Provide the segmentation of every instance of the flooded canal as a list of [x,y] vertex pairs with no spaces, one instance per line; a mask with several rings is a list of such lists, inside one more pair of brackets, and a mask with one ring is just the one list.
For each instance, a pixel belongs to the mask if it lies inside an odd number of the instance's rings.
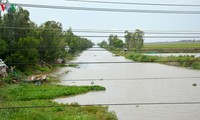
[[[178,102],[193,102],[200,101],[200,79],[197,77],[200,77],[200,71],[195,70],[191,70],[184,68],[165,65],[154,63],[121,63],[130,61],[123,57],[117,56],[113,56],[111,52],[105,51],[101,48],[92,48],[87,51],[83,52],[74,62],[114,62],[112,63],[102,64],[82,64],[75,68],[64,68],[60,69],[57,73],[61,80],[61,84],[68,85],[90,85],[94,82],[94,85],[101,85],[106,87],[106,91],[98,92],[92,92],[72,97],[55,99],[56,102],[61,103],[72,103],[76,102],[82,105],[87,104],[120,104],[135,103]],[[109,110],[115,112],[119,120],[200,120],[200,105],[193,104],[193,105],[126,105],[113,105],[109,106]],[[198,86],[192,86],[195,82]],[[66,71],[70,71],[67,75]],[[115,63],[116,62],[122,62],[120,63]]]

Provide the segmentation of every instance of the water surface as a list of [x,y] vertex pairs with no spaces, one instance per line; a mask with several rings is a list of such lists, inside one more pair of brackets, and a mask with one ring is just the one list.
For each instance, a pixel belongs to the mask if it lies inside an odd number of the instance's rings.
[[[192,70],[184,68],[171,66],[155,63],[112,63],[108,64],[83,64],[76,68],[63,68],[57,72],[61,80],[61,84],[68,85],[91,85],[92,81],[96,85],[101,85],[106,87],[106,91],[98,92],[92,92],[72,97],[54,99],[57,103],[70,103],[77,102],[82,105],[87,104],[111,104],[132,103],[155,102],[187,102],[200,101],[200,79],[194,77],[200,77],[200,71],[196,70]],[[140,106],[132,105],[127,105],[125,106],[109,106],[109,111],[114,111],[120,120],[200,120],[200,105],[138,105]],[[96,50],[103,50],[100,48],[93,48],[89,49],[94,51],[87,51],[83,52],[74,62],[131,62],[123,57],[117,56],[113,56],[111,52],[105,51],[95,51]],[[196,87],[192,86],[193,83],[197,83]],[[70,71],[67,75],[66,71]]]

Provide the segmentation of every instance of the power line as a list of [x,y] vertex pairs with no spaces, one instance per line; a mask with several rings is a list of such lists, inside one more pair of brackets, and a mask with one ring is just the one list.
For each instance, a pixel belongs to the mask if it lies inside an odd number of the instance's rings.
[[[144,38],[200,38],[200,36],[144,36]],[[102,36],[104,35],[78,35],[81,37],[96,37],[101,38],[101,37],[105,38],[106,37],[110,37],[107,35]],[[124,36],[117,36],[120,37],[124,38]]]
[[[191,31],[186,30],[188,31],[180,30],[141,30],[146,34],[200,34],[200,29],[199,31],[197,30],[193,31],[189,30]],[[71,29],[73,33],[74,32],[79,32],[94,33],[124,33],[125,31],[134,32],[136,31],[134,30],[112,30],[96,29]],[[8,26],[10,27],[0,27],[0,29],[25,29],[25,30],[29,29],[46,30],[59,30],[59,31],[62,29],[52,28],[43,28],[39,27],[35,28],[21,27],[16,27],[12,26],[14,27]],[[64,29],[63,32],[65,32],[70,29]]]
[[[144,31],[145,34],[200,34],[200,32],[146,32]],[[115,31],[117,32],[113,31],[114,32],[110,31],[80,31],[74,30],[71,32],[80,33],[121,33],[126,34],[124,32],[120,32],[119,30],[119,32]],[[133,32],[135,31],[131,31],[129,32]]]
[[95,104],[91,104],[75,105],[57,105],[41,106],[23,106],[11,107],[13,106],[9,107],[0,107],[0,109],[22,109],[26,108],[29,109],[44,108],[62,107],[81,107],[85,106],[83,107],[92,106],[139,106],[137,105],[145,106],[160,105],[199,105],[200,103],[200,102],[196,101],[198,102],[140,102],[136,103],[138,102],[132,103],[107,103]]
[[[112,61],[108,62],[110,61],[106,62],[70,62],[66,64],[128,64],[141,63],[145,63],[143,62],[148,63],[152,63],[157,62],[155,63],[160,62],[178,62],[176,61],[170,61],[165,60],[161,61],[137,61],[123,62],[114,62]],[[183,61],[177,61],[180,62],[191,62],[190,60],[185,60]],[[196,62],[200,62],[199,60],[193,60],[192,62]]]
[[12,26],[8,26],[6,27],[0,27],[0,29],[26,29],[24,30],[31,29],[44,30],[59,30],[60,31],[62,29],[52,28],[48,28],[36,27],[38,28],[30,27],[16,27]]
[[[71,65],[76,64],[74,65],[78,64],[76,65],[85,64],[129,64],[144,63],[156,63],[171,62],[200,62],[200,60],[191,60],[193,61],[189,60],[182,60],[178,61],[168,60],[157,61],[151,60],[153,61],[137,61],[123,62],[115,62],[111,61],[103,62],[94,62],[96,61],[92,62],[93,61],[89,62],[69,62],[64,65]],[[24,62],[20,63],[21,62],[13,63],[15,62],[9,63],[9,62],[5,64],[12,65],[33,65],[36,63],[22,63]],[[54,63],[51,65],[56,64],[58,63]]]
[[61,6],[45,5],[29,4],[16,3],[12,3],[12,4],[16,4],[20,6],[29,7],[38,8],[55,9],[60,9],[71,10],[88,11],[93,11],[98,12],[96,11],[103,12],[116,12],[133,13],[156,13],[173,14],[200,14],[200,11],[184,11],[168,10],[144,10],[140,9],[142,10],[136,9],[124,9],[108,8],[101,8],[85,7],[77,7],[65,6]]
[[94,0],[96,1],[86,0],[64,0],[66,1],[81,2],[96,3],[100,3],[113,4],[117,4],[132,5],[138,5],[153,6],[177,6],[182,7],[180,6],[185,7],[200,7],[200,5],[196,4],[166,4],[152,3],[141,3],[127,2],[122,2],[108,1],[100,1]]
[[[46,49],[50,50],[49,49],[61,48],[59,49],[66,49],[63,47],[45,47],[39,48],[35,47],[37,48],[9,48],[5,50],[9,51],[24,50],[39,49],[39,51],[45,51]],[[198,50],[200,50],[200,48],[194,48],[190,47],[192,48],[157,48],[160,49],[167,49],[174,50],[172,49],[177,50],[178,49],[179,50],[183,49],[188,50],[195,50],[193,49]],[[101,49],[97,50],[99,49],[91,49],[89,50],[84,50],[87,51],[107,51],[109,50]],[[125,52],[125,49],[124,51],[121,47],[120,50],[111,50],[114,51],[120,51]],[[134,51],[136,50],[134,50],[126,50],[127,52],[131,51],[129,52]],[[155,49],[153,48],[147,48],[143,50],[150,49]]]
[[102,78],[98,79],[94,78],[93,80],[93,78],[81,79],[70,79],[62,80],[60,81],[74,82],[78,82],[93,81],[134,81],[149,80],[159,80],[157,79],[162,80],[167,80],[182,79],[199,79],[200,77],[161,77],[163,78],[159,77],[147,77],[145,78]]
[[[34,35],[26,34],[28,35],[22,34],[14,34],[14,36],[30,36],[28,37],[35,36],[41,36],[45,37],[52,36],[59,36],[67,38],[75,37],[90,38],[107,38],[110,36],[108,35],[80,35],[70,36],[58,34],[51,35],[45,34],[47,35]],[[191,36],[193,35],[189,36],[184,36],[186,35],[182,36],[164,36],[158,35],[160,36],[145,36],[142,38],[188,38],[192,39],[196,38],[200,38],[200,34],[199,36]],[[118,38],[123,38],[126,36],[122,35],[117,35]]]

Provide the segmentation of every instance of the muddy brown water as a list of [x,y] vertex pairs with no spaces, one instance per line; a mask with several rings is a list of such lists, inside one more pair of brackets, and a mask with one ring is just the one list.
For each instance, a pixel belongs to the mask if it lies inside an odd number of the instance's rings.
[[[109,64],[82,64],[77,68],[61,68],[53,74],[59,76],[61,80],[60,84],[67,85],[91,85],[93,81],[94,85],[101,85],[106,87],[106,91],[96,92],[91,92],[84,94],[71,97],[54,99],[57,103],[72,103],[76,102],[82,105],[89,104],[110,104],[133,103],[155,103],[182,102],[193,102],[200,101],[200,77],[200,71],[188,69],[180,67],[171,66],[155,63],[111,63]],[[200,105],[196,104],[190,105],[184,105],[125,105],[117,106],[119,105],[109,106],[109,110],[115,112],[119,120],[200,120]],[[73,62],[130,62],[123,57],[117,56],[113,56],[113,54],[107,51],[96,51],[97,50],[102,50],[102,48],[93,48],[89,49],[94,51],[85,51]],[[197,85],[195,88],[193,85],[195,82]],[[97,81],[94,79],[103,79]],[[66,71],[70,71],[67,75]]]

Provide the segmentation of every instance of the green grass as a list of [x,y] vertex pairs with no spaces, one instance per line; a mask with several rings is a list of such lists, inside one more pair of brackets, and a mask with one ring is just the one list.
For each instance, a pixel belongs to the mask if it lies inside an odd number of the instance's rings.
[[157,53],[199,53],[200,51],[200,42],[171,42],[167,43],[148,43],[144,44],[144,47],[142,48],[142,52]]
[[[6,107],[18,107],[22,106],[26,107],[30,106],[34,106],[35,108],[1,109],[0,110],[0,112],[1,120],[56,120],[117,120],[117,119],[116,115],[112,112],[108,112],[108,108],[107,107],[99,106],[80,106],[76,104],[75,105],[61,104],[51,101],[51,99],[67,96],[75,95],[85,93],[91,91],[96,91],[105,90],[105,88],[100,86],[70,86],[54,85],[49,83],[45,83],[40,86],[36,86],[32,84],[7,84],[1,88],[0,89],[0,108]],[[37,107],[39,106],[58,106],[56,107]]]
[[89,91],[100,90],[105,90],[105,88],[100,86],[65,86],[59,85],[43,84],[40,86],[36,86],[33,84],[12,84],[14,85],[9,85],[4,88],[0,89],[0,96],[2,96],[8,101],[21,101],[34,100],[38,100],[51,99],[63,96],[67,96],[80,94],[85,93]]
[[[193,56],[177,56],[179,57],[174,56],[162,57],[156,56],[152,56],[144,55],[140,53],[129,52],[129,53],[125,54],[127,55],[124,54],[124,56],[129,59],[136,61],[143,62],[154,62],[166,64],[179,66],[186,67],[194,69],[200,69],[200,58],[196,58]],[[123,54],[119,54],[122,55],[123,55]]]
[[160,48],[158,49],[163,48],[200,48],[200,42],[191,42],[183,43],[179,42],[176,42],[172,43],[148,43],[144,44],[144,48]]
[[178,66],[190,68],[195,69],[199,69],[200,71],[200,57],[196,58],[193,56],[170,56],[166,57],[154,56],[144,55],[141,53],[131,52],[127,52],[126,55],[124,51],[110,51],[113,53],[121,56],[125,56],[126,58],[134,61],[143,62],[153,62],[165,64]]
[[107,107],[97,106],[85,106],[85,107],[77,105],[71,105],[59,104],[51,101],[37,100],[33,100],[31,101],[23,101],[7,102],[1,103],[0,101],[0,106],[2,107],[13,106],[11,107],[26,106],[36,106],[34,107],[41,106],[58,106],[56,107],[49,107],[39,108],[41,107],[35,108],[30,108],[12,109],[4,109],[0,110],[0,112],[1,120],[115,120],[117,119],[114,113],[110,112],[106,112],[108,111],[108,108]]

